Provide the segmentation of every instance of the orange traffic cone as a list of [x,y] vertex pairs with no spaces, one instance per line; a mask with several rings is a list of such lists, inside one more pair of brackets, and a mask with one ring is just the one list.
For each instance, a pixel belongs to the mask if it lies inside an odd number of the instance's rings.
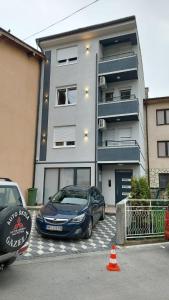
[[109,263],[106,267],[108,271],[120,271],[120,267],[117,262],[116,257],[116,246],[114,245],[112,245],[111,254],[110,253]]

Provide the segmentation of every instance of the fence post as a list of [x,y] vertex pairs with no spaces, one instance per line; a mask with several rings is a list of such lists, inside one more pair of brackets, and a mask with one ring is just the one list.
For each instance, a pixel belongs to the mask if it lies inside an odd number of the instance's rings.
[[116,243],[120,245],[123,245],[125,243],[126,235],[126,210],[125,212],[126,206],[126,199],[125,199],[121,201],[116,205]]

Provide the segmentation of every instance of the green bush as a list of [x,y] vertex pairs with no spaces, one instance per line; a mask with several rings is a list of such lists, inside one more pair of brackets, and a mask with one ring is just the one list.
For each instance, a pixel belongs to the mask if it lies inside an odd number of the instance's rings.
[[150,190],[147,179],[146,177],[141,177],[139,178],[133,177],[131,181],[131,198],[134,199],[150,199]]
[[166,193],[169,200],[169,182],[166,189]]

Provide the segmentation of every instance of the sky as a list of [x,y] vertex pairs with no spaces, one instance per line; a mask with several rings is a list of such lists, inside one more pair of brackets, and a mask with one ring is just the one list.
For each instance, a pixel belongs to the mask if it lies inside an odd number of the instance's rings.
[[169,96],[169,0],[100,0],[63,22],[54,26],[47,30],[30,38],[25,40],[29,35],[33,34],[54,23],[93,1],[94,0],[4,0],[0,0],[0,27],[9,30],[15,35],[29,44],[36,47],[35,39],[41,37],[66,31],[122,18],[133,15],[135,15],[138,29],[142,55],[145,82],[145,86],[149,87],[149,97]]

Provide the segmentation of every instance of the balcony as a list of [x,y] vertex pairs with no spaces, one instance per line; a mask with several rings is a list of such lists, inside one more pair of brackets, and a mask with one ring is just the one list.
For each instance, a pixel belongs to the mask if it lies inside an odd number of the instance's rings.
[[127,121],[138,120],[139,116],[139,102],[135,95],[131,95],[129,99],[123,99],[120,97],[114,97],[108,101],[104,102],[98,103],[98,118],[102,118],[107,119],[107,121],[113,122],[120,121]]
[[107,57],[105,57],[99,62],[98,73],[99,76],[105,76],[107,82],[114,82],[128,80],[138,79],[138,71],[137,73],[138,64],[137,55],[133,52],[129,52],[125,53],[121,53],[118,55]]
[[136,140],[129,140],[117,141],[111,140],[107,140],[102,143],[102,145],[98,147],[98,163],[124,163],[133,163],[138,164],[140,160],[140,149],[138,144]]

